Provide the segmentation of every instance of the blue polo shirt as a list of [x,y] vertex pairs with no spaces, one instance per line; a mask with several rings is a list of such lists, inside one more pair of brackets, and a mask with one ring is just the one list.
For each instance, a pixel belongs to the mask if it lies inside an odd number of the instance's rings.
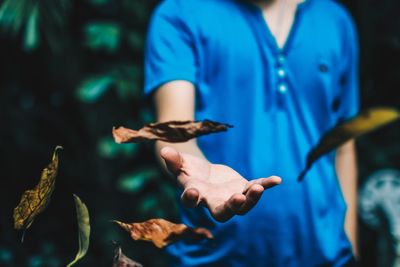
[[206,227],[213,232],[215,239],[198,241],[186,240],[169,246],[168,251],[175,257],[172,266],[264,267],[269,266],[283,267],[342,266],[352,256],[349,242],[344,231],[344,217],[346,208],[334,167],[334,153],[326,155],[315,164],[301,183],[295,180],[304,167],[307,153],[318,141],[322,134],[340,121],[355,115],[358,109],[358,92],[357,75],[358,52],[355,28],[349,15],[342,6],[331,0],[309,0],[299,5],[291,32],[283,48],[278,48],[259,8],[245,1],[233,0],[165,0],[155,9],[149,28],[146,52],[145,70],[146,74],[145,92],[150,93],[166,82],[177,80],[188,80],[196,86],[196,119],[207,119],[234,124],[234,128],[225,133],[214,134],[198,138],[199,146],[210,161],[230,166],[249,179],[277,175],[283,178],[283,184],[266,191],[256,207],[244,216],[237,216],[225,223],[217,223],[203,207],[192,209],[181,208],[182,222],[194,227]]

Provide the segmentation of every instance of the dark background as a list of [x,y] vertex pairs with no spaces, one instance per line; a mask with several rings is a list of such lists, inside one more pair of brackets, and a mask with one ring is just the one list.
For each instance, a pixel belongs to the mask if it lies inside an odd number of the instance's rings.
[[[72,194],[77,194],[89,206],[92,230],[90,249],[87,255],[77,266],[112,266],[113,240],[120,242],[127,255],[147,266],[163,266],[165,254],[148,243],[131,241],[127,234],[111,223],[112,219],[131,222],[157,217],[176,220],[176,205],[174,199],[174,183],[163,175],[154,159],[152,144],[130,145],[115,145],[111,135],[111,127],[122,125],[132,128],[139,128],[145,123],[153,121],[151,102],[141,96],[143,73],[142,67],[144,39],[149,16],[157,0],[6,0],[0,2],[0,217],[0,266],[64,266],[74,258],[78,245],[75,209]],[[359,29],[361,52],[360,72],[362,108],[386,105],[400,107],[400,2],[395,0],[340,1],[348,7]],[[52,151],[56,145],[63,145],[59,174],[52,200],[46,211],[37,218],[26,234],[24,244],[20,243],[21,233],[13,229],[12,212],[24,191],[35,186],[42,170],[49,162]],[[358,140],[360,184],[376,169],[400,167],[400,125],[396,123]],[[360,232],[362,266],[375,266],[377,233],[361,223]]]

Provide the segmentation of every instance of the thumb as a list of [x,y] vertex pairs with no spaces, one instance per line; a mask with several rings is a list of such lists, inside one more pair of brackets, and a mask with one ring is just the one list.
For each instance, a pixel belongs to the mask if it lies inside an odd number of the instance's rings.
[[168,169],[172,174],[177,175],[181,172],[182,164],[182,158],[180,154],[176,149],[169,147],[165,147],[160,150],[160,155],[164,160]]

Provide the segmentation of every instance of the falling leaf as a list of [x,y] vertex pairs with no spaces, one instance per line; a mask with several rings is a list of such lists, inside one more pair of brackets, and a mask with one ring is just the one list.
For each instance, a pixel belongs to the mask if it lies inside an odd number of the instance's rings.
[[59,163],[58,154],[58,150],[62,149],[62,146],[57,146],[54,151],[52,157],[52,161],[42,172],[40,180],[36,187],[32,190],[28,190],[24,192],[18,205],[14,210],[14,228],[18,230],[25,230],[29,228],[38,214],[42,213],[49,203],[51,195],[54,189],[55,185],[55,180],[57,173]]
[[117,221],[113,221],[125,230],[130,233],[132,239],[137,240],[144,240],[153,242],[155,246],[159,248],[163,248],[171,243],[176,242],[182,239],[187,238],[205,238],[212,239],[213,237],[212,233],[208,230],[204,228],[191,228],[183,224],[175,224],[166,220],[162,219],[151,219],[141,223],[134,223],[128,224]]
[[80,199],[77,195],[73,195],[76,207],[78,225],[79,241],[79,249],[74,260],[66,266],[69,267],[73,265],[78,261],[85,256],[87,252],[89,247],[90,233],[90,228],[89,213],[87,207]]
[[122,127],[117,128],[113,127],[113,135],[116,142],[119,143],[140,142],[150,140],[159,140],[172,143],[179,142],[184,142],[201,135],[217,132],[226,131],[233,126],[208,120],[202,121],[171,121],[160,123],[153,123],[146,125],[138,131],[133,130]]
[[115,254],[113,262],[113,267],[142,267],[144,266],[139,263],[134,261],[122,253],[122,251],[121,247],[119,247],[115,250]]
[[325,154],[345,143],[350,140],[370,132],[396,120],[400,119],[400,113],[398,110],[391,108],[372,108],[361,113],[357,116],[345,122],[341,123],[323,135],[316,147],[313,148],[309,153],[307,157],[306,169],[302,171],[298,178],[299,182],[303,179],[307,172],[315,161]]

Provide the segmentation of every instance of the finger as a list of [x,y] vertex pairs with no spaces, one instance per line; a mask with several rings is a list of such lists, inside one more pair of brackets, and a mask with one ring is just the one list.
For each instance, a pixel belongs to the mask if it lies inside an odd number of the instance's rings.
[[227,202],[227,207],[235,213],[238,213],[245,202],[246,200],[246,196],[242,194],[237,193],[233,195],[232,195],[230,199]]
[[179,152],[173,148],[169,147],[165,147],[160,150],[160,155],[164,160],[168,169],[172,174],[177,175],[180,173],[182,166],[182,158]]
[[264,187],[262,185],[255,183],[250,186],[246,193],[245,197],[245,201],[242,206],[238,209],[236,213],[239,215],[243,215],[245,214],[253,208],[257,203],[261,197],[264,191]]
[[213,217],[218,221],[221,222],[225,222],[231,218],[235,215],[235,213],[228,205],[226,201],[225,203],[218,206],[212,212]]
[[264,189],[267,189],[275,186],[280,184],[282,181],[282,179],[280,177],[276,176],[271,176],[267,178],[261,178],[250,181],[247,185],[243,192],[243,194],[246,194],[248,190],[252,185],[257,184],[261,185]]
[[245,200],[245,196],[242,194],[233,194],[228,201],[222,200],[223,199],[218,200],[214,199],[211,203],[222,203],[218,205],[211,205],[208,203],[205,204],[208,206],[209,210],[214,218],[215,219],[220,222],[225,222],[231,218],[236,214],[235,210],[238,210],[243,204]]
[[194,188],[189,188],[184,191],[181,196],[181,200],[184,205],[185,206],[189,208],[193,208],[198,206],[200,202],[200,194],[198,190]]

